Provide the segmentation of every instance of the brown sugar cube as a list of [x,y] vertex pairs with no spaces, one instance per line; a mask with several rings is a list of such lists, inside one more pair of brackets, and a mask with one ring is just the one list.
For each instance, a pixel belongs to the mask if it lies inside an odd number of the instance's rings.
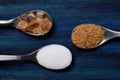
[[22,20],[23,21],[19,21],[18,26],[19,29],[24,30],[27,28],[28,24],[26,21]]
[[37,28],[38,26],[39,28],[39,23],[36,21],[31,22],[29,23],[27,28],[26,29],[27,32],[33,32],[33,29]]
[[[39,19],[38,22],[39,23],[38,27],[37,27],[33,29],[33,33],[41,34],[45,34],[46,33],[50,30],[52,25],[50,21],[49,20],[45,18],[46,19]],[[38,30],[37,31],[37,29],[38,29]]]
[[46,17],[43,21],[41,28],[42,31],[47,32],[50,30],[52,25],[50,21],[49,21]]
[[40,27],[37,27],[33,29],[32,32],[38,34],[43,34],[43,33]]

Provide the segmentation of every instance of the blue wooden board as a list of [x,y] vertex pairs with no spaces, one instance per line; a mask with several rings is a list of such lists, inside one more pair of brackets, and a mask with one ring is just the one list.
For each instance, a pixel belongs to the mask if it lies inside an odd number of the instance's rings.
[[61,44],[66,46],[72,51],[73,55],[73,61],[72,65],[68,68],[64,70],[60,71],[55,71],[47,70],[40,66],[26,61],[0,62],[0,80],[120,80],[120,38],[118,38],[114,39],[95,49],[89,50],[85,50],[79,49],[73,45],[70,38],[71,36],[72,29],[76,26],[82,23],[94,23],[99,24],[107,28],[120,31],[120,0],[0,0],[0,20],[5,19],[5,20],[13,18],[27,11],[36,9],[41,10],[47,11],[50,14],[54,21],[54,25],[52,31],[48,34],[46,36],[38,37],[28,36],[30,35],[25,34],[20,31],[15,29],[10,26],[6,27],[2,26],[0,26],[0,54],[20,55],[27,54],[45,45],[54,43]]

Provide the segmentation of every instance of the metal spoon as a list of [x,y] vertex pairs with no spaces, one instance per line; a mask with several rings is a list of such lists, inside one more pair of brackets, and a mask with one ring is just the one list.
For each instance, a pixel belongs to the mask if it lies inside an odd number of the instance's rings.
[[101,42],[101,44],[100,42],[98,46],[95,47],[97,47],[101,45],[107,41],[114,38],[119,37],[120,37],[120,32],[108,29],[104,27],[102,27],[104,31],[104,38]]
[[[75,44],[75,39],[73,42],[78,48],[87,49],[92,49],[97,47],[101,45],[107,41],[116,37],[120,37],[120,32],[108,29],[102,26],[96,24],[86,23],[87,24],[83,24],[79,25],[73,29],[72,34],[74,33],[76,29],[79,31],[80,31],[82,30],[78,30],[79,28],[83,29],[83,31],[87,33],[87,35],[88,38],[84,37],[81,38],[84,38],[85,38],[84,41],[82,40],[84,39],[79,38],[79,41],[81,39],[82,41],[80,42],[76,42]],[[95,40],[96,36],[94,35],[98,33],[94,33],[93,35],[89,35],[86,31],[90,30],[89,29],[90,27],[92,31],[88,31],[92,33],[91,34],[93,33],[95,29],[94,28],[94,27],[99,28],[101,27],[101,32],[103,33],[99,34],[102,36],[99,42],[99,43],[96,44],[94,41]],[[82,47],[76,44],[78,43],[80,43],[82,46]],[[90,45],[88,46],[87,44],[88,44],[94,45],[94,46],[91,47]],[[90,37],[92,36],[91,40],[89,40],[89,38]],[[84,43],[85,42],[84,46],[83,48],[83,44],[81,43]],[[82,32],[82,35],[86,35],[86,34],[83,34]],[[77,34],[81,34],[80,32]],[[98,36],[97,36],[98,38],[100,37]],[[93,37],[94,39],[92,39]],[[86,41],[87,43],[86,45]],[[85,30],[86,29],[88,30]]]
[[[18,17],[8,20],[0,20],[0,25],[3,26],[11,26],[22,31],[27,34],[35,36],[39,36],[44,35],[47,33],[43,34],[39,34],[28,32],[26,32],[20,29],[16,26],[16,22],[17,22],[19,15]],[[41,12],[47,15],[47,16],[52,24],[53,24],[53,21],[49,14],[47,12],[40,10],[33,10],[29,11],[25,13],[21,14],[21,15],[29,13],[34,11]],[[50,30],[47,32],[48,33]]]
[[[20,56],[12,55],[0,55],[0,61],[4,61],[19,60],[26,60],[31,61],[40,65],[48,69],[56,70],[60,70],[65,68],[69,66],[71,63],[72,59],[72,55],[69,49],[64,46],[57,44],[51,44],[46,46],[45,46],[29,54]],[[52,53],[48,53],[49,51],[48,49],[52,50],[50,49],[54,50]],[[55,49],[53,48],[57,47],[56,52]],[[56,53],[58,52],[61,52],[61,54]],[[62,52],[61,50],[62,48]],[[53,54],[54,52],[54,56]]]

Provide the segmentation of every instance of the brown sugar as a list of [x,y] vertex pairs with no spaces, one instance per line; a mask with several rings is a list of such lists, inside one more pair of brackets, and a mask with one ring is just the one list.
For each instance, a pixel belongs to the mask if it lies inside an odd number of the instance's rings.
[[38,11],[33,11],[26,13],[21,15],[21,16],[18,17],[16,24],[18,29],[22,30],[23,31],[31,33],[38,34],[42,35],[48,33],[50,30],[52,26],[52,22],[48,15],[46,13]]
[[78,26],[73,30],[71,37],[72,41],[77,47],[85,49],[94,48],[103,40],[104,36],[104,32],[103,28],[99,25],[93,24],[82,24]]

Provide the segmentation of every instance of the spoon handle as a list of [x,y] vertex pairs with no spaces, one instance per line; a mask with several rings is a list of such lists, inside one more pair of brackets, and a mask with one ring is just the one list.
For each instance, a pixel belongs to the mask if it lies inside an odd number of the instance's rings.
[[17,60],[21,60],[21,56],[9,55],[0,55],[0,61],[6,61]]
[[12,19],[8,20],[0,20],[0,25],[7,26],[11,25],[15,19]]

